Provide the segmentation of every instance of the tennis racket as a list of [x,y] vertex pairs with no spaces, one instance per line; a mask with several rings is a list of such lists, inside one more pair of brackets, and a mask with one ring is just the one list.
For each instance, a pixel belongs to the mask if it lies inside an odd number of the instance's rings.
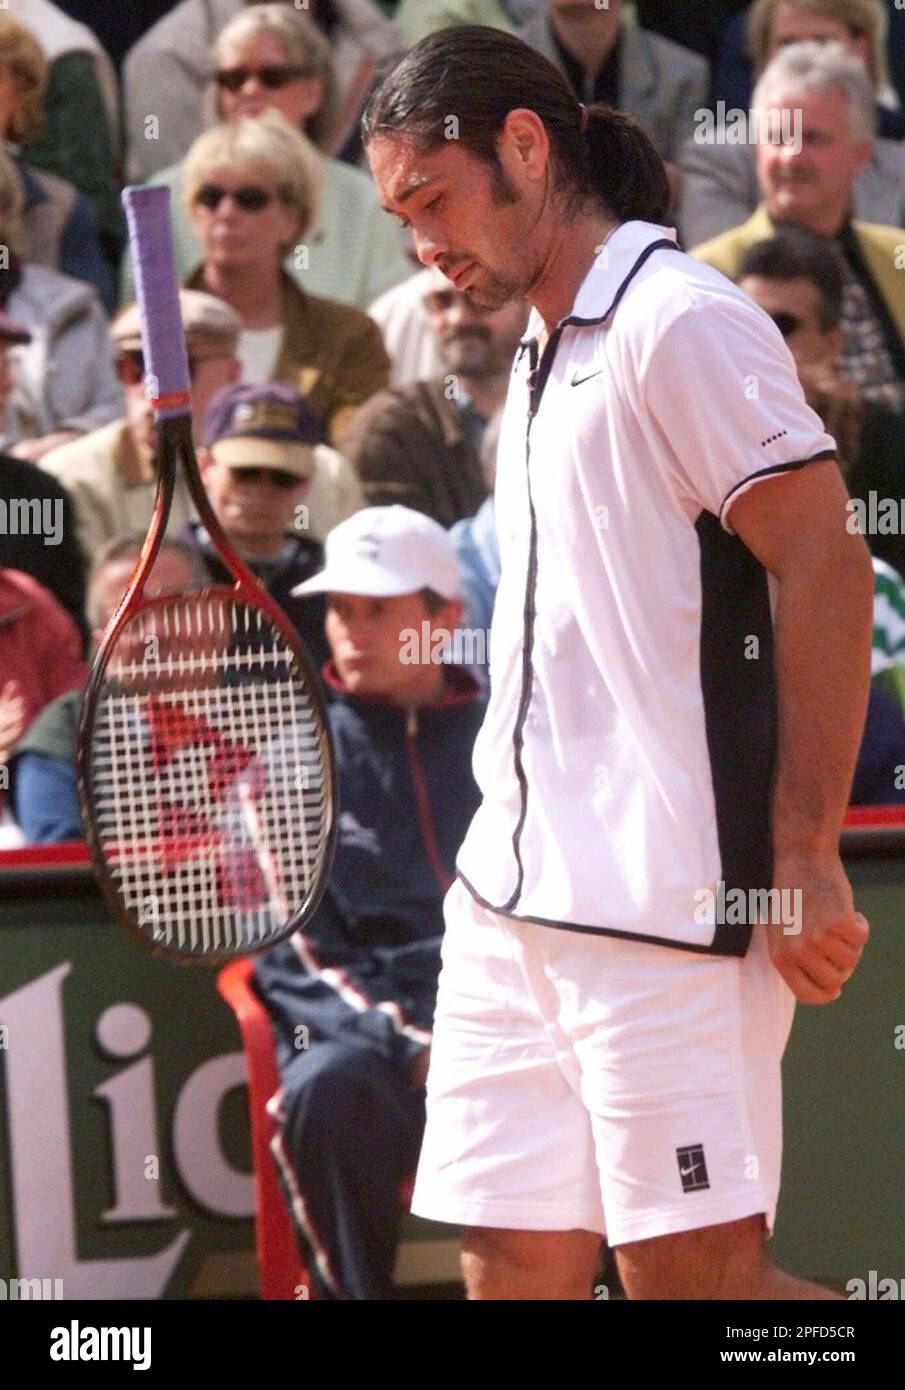
[[[99,882],[115,917],[149,948],[181,962],[221,960],[266,949],[305,925],[321,900],[335,844],[335,773],[320,681],[286,617],[238,556],[214,515],[200,478],[192,438],[188,369],[170,227],[169,192],[165,187],[124,191],[147,375],[159,433],[159,479],[153,515],[135,572],[100,644],[82,704],[77,751],[79,793],[85,832]],[[164,535],[180,465],[202,523],[235,583],[144,598],[144,588]]]

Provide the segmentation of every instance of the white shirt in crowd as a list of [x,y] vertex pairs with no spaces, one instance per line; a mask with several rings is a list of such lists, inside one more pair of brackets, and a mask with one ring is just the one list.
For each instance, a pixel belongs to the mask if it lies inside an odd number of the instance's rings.
[[281,323],[273,328],[262,330],[244,329],[240,335],[236,351],[242,367],[241,381],[245,384],[263,384],[273,380],[283,340],[284,328]]

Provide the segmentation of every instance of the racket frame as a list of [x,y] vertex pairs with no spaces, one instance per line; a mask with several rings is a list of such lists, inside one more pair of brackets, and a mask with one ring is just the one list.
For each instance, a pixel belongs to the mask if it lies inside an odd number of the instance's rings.
[[240,951],[186,953],[157,941],[134,922],[126,908],[102,849],[91,772],[91,757],[98,704],[105,681],[110,656],[122,630],[141,612],[171,604],[177,594],[162,594],[142,603],[143,591],[164,539],[180,465],[199,518],[220,557],[235,580],[234,586],[208,585],[178,595],[242,603],[260,610],[285,642],[304,677],[307,696],[320,723],[326,830],[313,889],[281,931],[271,936],[260,950],[269,949],[303,927],[314,913],[326,889],[336,843],[338,790],[326,706],[321,681],[299,638],[283,612],[238,555],[215,514],[202,481],[195,454],[190,411],[158,419],[158,483],[150,526],[128,587],[105,628],[82,700],[77,740],[77,786],[86,841],[99,885],[113,917],[150,951],[176,963],[217,965],[252,952],[249,946]]

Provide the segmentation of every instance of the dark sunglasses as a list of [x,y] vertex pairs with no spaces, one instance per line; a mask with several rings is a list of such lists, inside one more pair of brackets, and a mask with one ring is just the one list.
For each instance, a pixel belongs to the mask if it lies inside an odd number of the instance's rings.
[[212,211],[216,211],[224,198],[230,196],[243,211],[253,212],[262,210],[273,201],[274,195],[259,187],[251,185],[241,187],[235,190],[226,190],[215,184],[204,184],[195,195],[194,201]]
[[[146,377],[146,371],[143,353],[141,349],[119,351],[116,360],[116,370],[118,378],[123,385],[134,386],[144,382]],[[198,362],[189,355],[188,361],[190,378],[194,380]]]
[[293,81],[308,75],[309,70],[301,66],[281,65],[266,65],[259,68],[239,67],[218,70],[215,74],[215,81],[218,86],[230,92],[238,92],[253,75],[265,87],[272,90],[281,88]]
[[243,484],[268,481],[270,484],[286,490],[297,486],[306,480],[295,473],[277,468],[248,466],[236,466],[230,465],[230,472],[233,479],[238,483]]
[[801,327],[801,320],[793,314],[783,311],[778,311],[770,315],[784,339],[787,339]]

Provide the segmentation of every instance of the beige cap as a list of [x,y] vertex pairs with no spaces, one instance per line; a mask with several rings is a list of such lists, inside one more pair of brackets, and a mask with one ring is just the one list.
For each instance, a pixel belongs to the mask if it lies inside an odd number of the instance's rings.
[[[192,355],[196,358],[234,355],[243,326],[240,317],[228,304],[216,297],[201,291],[180,288],[179,294],[181,314],[186,340],[192,346]],[[142,348],[139,311],[137,304],[133,303],[116,316],[110,326],[111,337],[116,348],[122,351],[131,351]]]
[[283,443],[255,437],[245,439],[237,438],[224,439],[210,448],[214,460],[230,467],[255,467],[265,469],[276,469],[296,474],[300,480],[311,480],[316,469],[315,446],[297,443]]

